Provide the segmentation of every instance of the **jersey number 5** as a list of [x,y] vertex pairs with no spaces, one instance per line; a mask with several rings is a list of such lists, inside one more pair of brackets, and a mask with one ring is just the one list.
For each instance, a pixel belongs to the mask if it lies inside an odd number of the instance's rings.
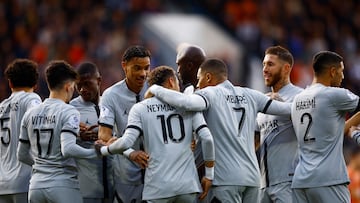
[[305,142],[315,141],[315,138],[314,137],[310,137],[308,136],[309,130],[312,124],[312,118],[311,114],[307,113],[306,113],[302,114],[302,115],[300,120],[302,125],[303,123],[304,125],[304,120],[306,116],[308,118],[308,122],[304,136],[303,141],[304,139],[304,143]]
[[[163,139],[165,144],[168,144],[168,137],[169,137],[171,141],[177,143],[181,142],[184,138],[185,137],[184,122],[182,116],[179,114],[171,114],[166,118],[166,120],[164,115],[158,115],[157,118],[160,119],[162,128],[163,135]],[[177,119],[179,123],[180,131],[180,136],[179,138],[175,138],[173,134],[172,122],[170,122],[174,119]],[[166,128],[167,125],[167,130]],[[168,136],[167,134],[168,131]]]
[[[11,136],[10,129],[6,126],[6,122],[10,119],[8,118],[1,118],[0,121],[1,127],[0,125],[1,129],[1,143],[6,146],[8,146],[10,142]],[[7,140],[6,138],[7,136]]]

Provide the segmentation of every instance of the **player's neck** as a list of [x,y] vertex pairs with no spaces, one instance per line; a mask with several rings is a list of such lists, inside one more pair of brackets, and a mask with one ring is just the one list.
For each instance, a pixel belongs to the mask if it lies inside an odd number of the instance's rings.
[[24,91],[25,92],[33,92],[34,90],[34,88],[30,87],[17,87],[15,88],[11,88],[11,90],[13,93],[16,92]]
[[67,97],[66,93],[65,93],[61,91],[50,91],[49,98],[55,99],[59,99],[65,102],[65,103],[69,102],[67,101]]
[[314,77],[313,83],[312,84],[318,83],[323,85],[326,86],[331,86],[331,82],[326,78],[318,77]]
[[276,84],[271,87],[273,93],[276,93],[277,92],[282,88],[290,83],[289,79],[285,79],[287,80],[282,80],[277,82]]

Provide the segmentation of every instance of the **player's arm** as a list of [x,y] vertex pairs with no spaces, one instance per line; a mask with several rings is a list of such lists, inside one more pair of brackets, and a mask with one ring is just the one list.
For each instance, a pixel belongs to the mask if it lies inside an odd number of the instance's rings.
[[107,142],[113,137],[112,130],[113,132],[112,126],[107,125],[100,123],[99,122],[98,137],[99,139],[104,141]]
[[270,98],[266,104],[261,112],[266,114],[279,115],[291,115],[291,107],[292,103],[286,102],[280,102],[275,100],[271,100]]
[[29,141],[26,127],[23,126],[23,122],[25,121],[22,121],[22,126],[20,130],[19,144],[17,150],[17,156],[19,161],[31,166],[34,164],[34,160],[32,156],[31,157],[30,148],[31,148],[30,141]]
[[195,94],[187,95],[183,93],[165,88],[161,86],[157,85],[152,85],[149,89],[149,90],[152,94],[166,103],[170,104],[172,106],[180,108],[191,111],[201,111],[205,110],[208,106],[206,101],[202,96]]
[[199,195],[199,199],[204,199],[207,195],[210,188],[212,184],[212,181],[214,177],[215,154],[214,143],[213,138],[210,131],[207,126],[203,124],[203,125],[199,126],[195,131],[201,141],[201,145],[204,159],[205,167],[205,176],[202,178],[201,183],[203,189],[203,193]]
[[352,126],[356,126],[360,125],[360,111],[358,112],[346,121],[345,124],[344,131],[345,135],[349,134],[349,131]]
[[87,149],[80,146],[76,144],[76,140],[77,134],[71,131],[65,130],[64,129],[61,133],[60,138],[61,136],[61,151],[64,157],[86,158],[93,158],[97,157],[97,155],[95,151],[95,149]]
[[129,125],[125,131],[124,135],[108,146],[105,146],[101,147],[100,151],[102,155],[121,154],[126,150],[130,148],[135,142],[138,137],[139,137],[141,132],[138,130],[140,129],[130,126]]

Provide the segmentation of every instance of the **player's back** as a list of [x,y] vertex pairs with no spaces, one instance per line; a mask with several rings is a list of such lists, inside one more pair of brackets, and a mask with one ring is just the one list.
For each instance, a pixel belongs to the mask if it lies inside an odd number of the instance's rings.
[[77,135],[79,127],[79,113],[73,106],[69,105],[58,99],[47,99],[37,107],[31,109],[25,114],[23,122],[23,127],[26,131],[31,147],[31,152],[34,157],[33,174],[30,183],[30,189],[53,187],[55,186],[64,187],[78,188],[77,173],[76,165],[73,158],[64,157],[61,150],[61,132],[68,132]]
[[292,119],[299,146],[300,159],[293,179],[293,186],[298,188],[307,187],[317,187],[338,184],[342,184],[349,181],[347,175],[345,163],[342,150],[345,118],[345,113],[355,109],[358,103],[358,98],[350,92],[341,88],[327,87],[320,84],[314,84],[295,97],[292,107]]
[[260,174],[254,147],[254,143],[255,119],[258,112],[263,110],[269,100],[265,95],[257,91],[246,88],[238,87],[233,86],[228,80],[218,85],[209,87],[199,90],[195,93],[200,95],[205,99],[210,107],[204,112],[204,116],[207,122],[214,139],[216,160],[215,175],[213,182],[214,185],[235,185],[260,186]]
[[[156,98],[151,98],[134,105],[130,114],[128,126],[136,126],[142,129],[144,140],[145,151],[149,154],[150,158],[148,168],[146,169],[145,182],[143,196],[144,199],[164,198],[182,194],[192,193],[200,191],[199,183],[194,160],[193,154],[190,147],[193,136],[192,132],[206,123],[200,113],[180,111],[173,107],[160,101]],[[131,115],[138,115],[134,117]]]
[[1,161],[0,166],[0,194],[8,194],[24,192],[28,192],[28,183],[31,173],[31,167],[18,161],[16,154],[19,138],[21,120],[25,112],[30,108],[41,103],[41,98],[37,94],[21,91],[12,93],[10,97],[2,101],[0,105],[0,123],[1,127],[0,134],[1,139],[0,148],[0,157]]

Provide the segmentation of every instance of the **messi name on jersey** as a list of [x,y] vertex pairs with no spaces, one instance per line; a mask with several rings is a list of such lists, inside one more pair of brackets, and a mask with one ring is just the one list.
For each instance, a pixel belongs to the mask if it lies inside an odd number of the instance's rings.
[[226,95],[225,97],[226,101],[230,103],[241,104],[246,104],[248,103],[246,97],[242,95]]
[[168,104],[149,104],[151,105],[147,105],[147,111],[150,112],[159,112],[162,111],[160,112],[172,111],[176,109]]
[[55,115],[35,115],[37,116],[32,116],[32,123],[33,125],[46,124],[54,124],[56,123],[56,119]]
[[298,101],[296,101],[296,110],[302,110],[306,109],[315,108],[316,105],[315,98],[308,98]]

